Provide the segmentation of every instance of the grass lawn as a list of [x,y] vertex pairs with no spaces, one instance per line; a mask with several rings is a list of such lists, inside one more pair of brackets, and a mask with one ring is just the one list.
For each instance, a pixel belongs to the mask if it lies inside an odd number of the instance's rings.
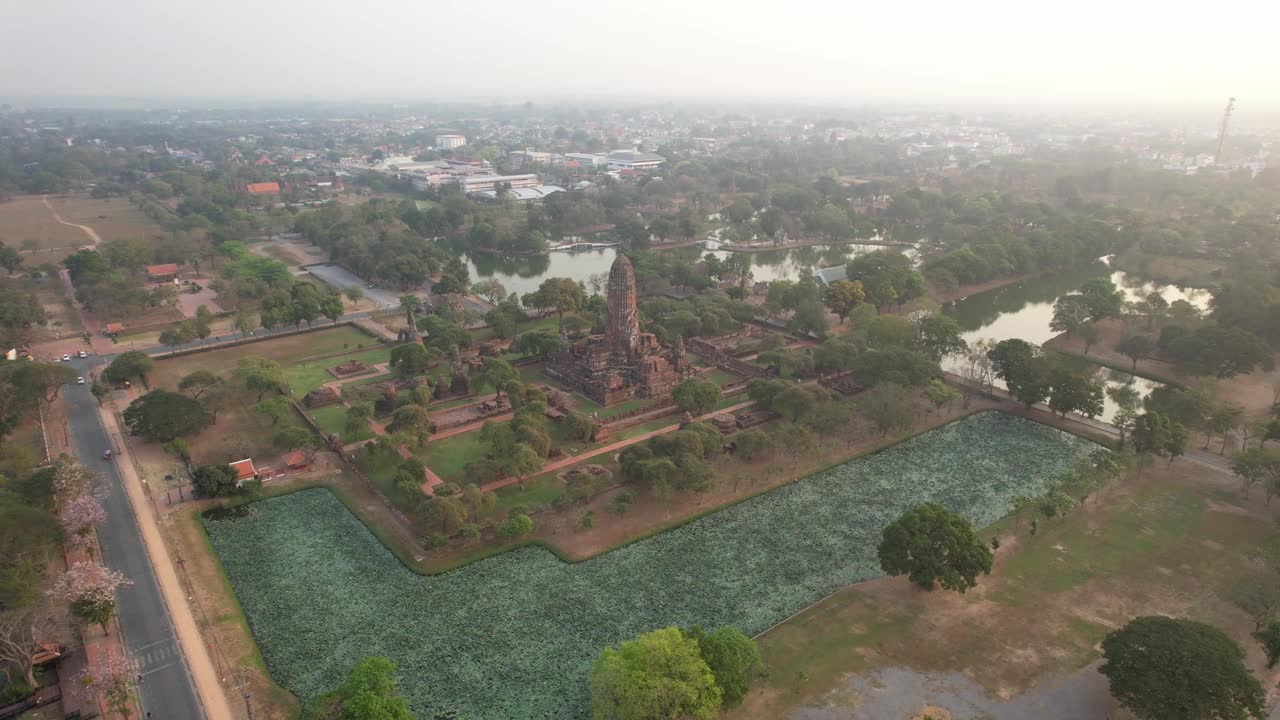
[[721,385],[740,382],[743,379],[739,376],[721,369],[717,368],[710,371],[703,376],[705,380]]
[[373,430],[366,425],[362,426],[361,431],[354,435],[348,435],[345,431],[345,425],[347,408],[342,405],[335,405],[307,411],[308,415],[313,418],[326,435],[338,433],[344,443],[357,442],[373,437]]
[[727,718],[782,718],[798,707],[841,712],[846,706],[842,693],[850,674],[891,667],[907,667],[922,672],[957,672],[968,675],[992,693],[1004,698],[1086,666],[1097,658],[1097,643],[1110,631],[1138,615],[1165,614],[1208,622],[1234,636],[1248,652],[1251,666],[1261,667],[1255,642],[1248,637],[1253,624],[1223,596],[1245,574],[1246,557],[1275,535],[1276,508],[1266,508],[1260,497],[1245,501],[1230,478],[1181,461],[1172,468],[1150,468],[1141,475],[1116,482],[1062,519],[1047,520],[1041,515],[1037,534],[1029,534],[1030,518],[1004,518],[982,534],[1003,537],[994,573],[968,594],[914,591],[901,577],[849,587],[764,635],[761,644],[768,672],[765,688]]
[[354,360],[362,361],[371,368],[377,364],[389,362],[391,352],[389,347],[379,347],[373,349],[346,355],[296,363],[284,369],[285,380],[294,396],[300,398],[312,390],[336,379],[333,375],[328,372],[328,368]]
[[378,340],[351,325],[342,325],[300,334],[241,345],[185,355],[175,358],[157,360],[151,384],[172,388],[180,378],[198,369],[205,369],[218,375],[224,375],[235,369],[240,359],[251,357],[259,357],[273,360],[284,366],[295,364],[306,358],[379,345]]
[[91,238],[79,228],[57,222],[52,211],[44,204],[39,196],[19,196],[0,204],[0,242],[15,250],[26,251],[23,255],[24,265],[33,266],[49,263],[57,263],[80,247],[93,244]]
[[526,488],[522,490],[518,484],[505,487],[495,491],[498,499],[495,509],[499,516],[504,516],[511,508],[520,507],[526,510],[531,510],[547,505],[562,493],[562,484],[555,473],[547,473],[529,480],[526,484]]
[[150,239],[166,235],[168,231],[144,213],[127,198],[120,197],[97,199],[86,196],[51,198],[50,203],[55,211],[66,221],[92,227],[105,243],[116,239],[135,238]]
[[445,481],[461,483],[464,477],[464,469],[466,465],[482,458],[485,448],[481,442],[479,431],[463,433],[439,440],[433,440],[427,443],[425,447],[416,453],[430,469]]

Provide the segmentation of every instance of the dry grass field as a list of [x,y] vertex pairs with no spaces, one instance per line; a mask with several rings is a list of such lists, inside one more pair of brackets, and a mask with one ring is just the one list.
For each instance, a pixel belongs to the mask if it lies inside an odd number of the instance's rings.
[[52,209],[45,205],[40,196],[20,196],[0,203],[0,242],[23,253],[25,264],[32,265],[57,262],[80,247],[91,244],[92,240],[82,229],[57,222]]
[[32,266],[57,262],[82,247],[94,244],[93,236],[77,224],[91,228],[102,241],[128,237],[151,238],[165,233],[164,228],[146,216],[126,198],[93,199],[87,196],[45,197],[39,196],[20,196],[0,203],[0,242],[22,252],[26,264]]
[[147,216],[126,198],[121,197],[96,199],[85,196],[68,196],[48,199],[54,211],[66,222],[92,227],[103,241],[125,238],[151,238],[164,235],[168,232],[163,227]]

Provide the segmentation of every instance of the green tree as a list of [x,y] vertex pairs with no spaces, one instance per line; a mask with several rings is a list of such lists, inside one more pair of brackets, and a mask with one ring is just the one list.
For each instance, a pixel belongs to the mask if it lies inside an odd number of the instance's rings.
[[923,317],[916,325],[916,347],[936,362],[944,358],[966,352],[968,345],[963,338],[963,332],[956,320],[949,315],[936,313]]
[[1243,720],[1264,717],[1264,690],[1245,665],[1243,651],[1230,637],[1212,626],[1189,620],[1164,617],[1139,617],[1107,636],[1102,643],[1104,662],[1098,671],[1109,680],[1111,695],[1141,720]]
[[392,420],[385,426],[389,433],[407,433],[416,439],[420,445],[425,441],[430,432],[430,417],[427,409],[417,404],[406,404],[395,409],[392,416]]
[[1280,621],[1272,621],[1267,627],[1256,633],[1256,636],[1262,646],[1268,662],[1267,667],[1272,669],[1280,660]]
[[1096,321],[1108,317],[1115,317],[1119,315],[1123,305],[1123,293],[1119,291],[1109,277],[1100,277],[1089,281],[1082,286],[1080,294],[1083,302],[1088,311],[1090,318]]
[[195,492],[201,497],[211,498],[230,495],[236,493],[237,472],[227,464],[211,464],[201,466],[195,469],[192,474],[192,482]]
[[678,407],[696,417],[711,411],[719,401],[721,397],[721,391],[719,386],[712,382],[696,378],[683,381],[674,388],[672,396]]
[[140,351],[135,350],[123,353],[115,358],[102,372],[102,377],[111,382],[125,382],[136,378],[147,384],[147,374],[154,369],[154,362],[151,357]]
[[1137,361],[1149,356],[1156,348],[1156,342],[1148,335],[1132,335],[1124,338],[1116,344],[1115,350],[1121,354],[1131,359],[1132,363],[1132,368],[1136,370]]
[[1104,387],[1102,383],[1083,373],[1065,368],[1057,368],[1053,372],[1051,380],[1052,384],[1048,402],[1050,409],[1064,417],[1068,412],[1076,412],[1087,417],[1092,418],[1102,414],[1104,407]]
[[508,474],[517,478],[522,489],[524,488],[527,478],[541,470],[544,463],[544,457],[525,441],[515,444],[513,451],[503,460],[504,469]]
[[316,701],[306,716],[308,720],[415,720],[406,700],[397,694],[396,665],[386,657],[368,657],[360,660],[353,667],[346,680],[338,689]]
[[432,359],[432,352],[427,350],[423,345],[417,342],[411,342],[398,345],[392,348],[390,358],[390,365],[396,368],[403,377],[410,377],[422,374],[428,370]]
[[842,325],[851,311],[865,300],[865,294],[861,283],[844,280],[838,280],[831,283],[823,294],[822,302],[830,311],[838,316]]
[[344,422],[344,433],[350,438],[360,434],[369,427],[368,422],[373,416],[373,404],[364,400],[351,403],[346,412]]
[[277,362],[265,358],[252,357],[241,359],[232,375],[248,390],[256,392],[259,402],[266,392],[281,392],[285,386],[283,370]]
[[671,627],[652,631],[637,638],[603,650],[593,664],[590,677],[592,720],[712,720],[719,711],[723,695],[710,668],[702,657],[696,640]]
[[502,523],[498,528],[497,532],[500,537],[509,538],[519,537],[527,534],[533,530],[534,526],[531,518],[527,515],[519,514]]
[[488,385],[496,391],[496,398],[501,398],[503,390],[511,382],[519,380],[519,373],[506,361],[499,358],[489,357],[483,360],[477,376],[478,381]]
[[1090,315],[1089,307],[1084,300],[1083,296],[1076,294],[1069,294],[1060,297],[1055,303],[1050,328],[1054,332],[1070,334],[1075,332],[1081,328],[1088,322]]
[[1084,344],[1084,354],[1088,355],[1092,347],[1097,343],[1100,338],[1101,333],[1097,326],[1091,323],[1088,323],[1081,326],[1078,330],[1078,334]]
[[733,707],[739,704],[755,679],[762,674],[763,660],[756,643],[737,629],[729,626],[717,628],[709,633],[696,626],[684,633],[698,642],[700,654],[710,669],[723,694],[723,707]]
[[970,522],[937,504],[930,503],[912,509],[884,529],[878,553],[882,569],[889,575],[908,575],[911,581],[924,589],[932,590],[936,584],[962,593],[975,586],[977,575],[990,573],[993,559],[990,549],[978,539]]
[[209,387],[222,382],[221,378],[209,371],[204,369],[199,369],[185,376],[179,381],[178,386],[179,390],[190,393],[193,400],[199,400],[201,396]]
[[281,428],[272,437],[272,444],[279,451],[291,451],[310,447],[314,444],[315,436],[309,429],[298,425]]
[[90,391],[97,401],[100,406],[110,393],[107,387],[98,381],[94,381],[90,387]]
[[212,418],[198,402],[184,395],[164,390],[153,390],[133,401],[123,413],[124,422],[131,435],[139,436],[153,441],[166,442],[178,437],[196,434],[211,424]]
[[558,318],[558,323],[562,328],[564,313],[577,311],[585,305],[587,298],[582,284],[570,278],[549,278],[541,283],[537,291],[525,294],[521,299],[526,307],[547,311],[556,311]]

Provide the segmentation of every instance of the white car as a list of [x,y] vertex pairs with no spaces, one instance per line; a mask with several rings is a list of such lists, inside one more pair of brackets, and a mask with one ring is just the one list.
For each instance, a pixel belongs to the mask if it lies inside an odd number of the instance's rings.
[[89,354],[85,351],[81,350],[78,354],[79,359],[80,358],[87,358]]
[[64,354],[62,357],[62,361],[66,362],[71,360],[71,358],[70,354]]
[[85,377],[81,376],[77,378],[77,384],[81,385],[85,384]]

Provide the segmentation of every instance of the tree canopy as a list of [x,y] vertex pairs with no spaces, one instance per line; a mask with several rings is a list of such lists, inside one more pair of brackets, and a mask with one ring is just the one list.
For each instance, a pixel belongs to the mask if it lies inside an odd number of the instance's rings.
[[673,627],[653,631],[603,650],[593,664],[590,677],[591,706],[594,720],[711,720],[719,712],[723,694],[709,666],[700,653],[698,641]]
[[152,441],[166,442],[176,438],[196,434],[211,424],[212,418],[200,403],[185,395],[164,390],[153,390],[132,402],[123,414],[124,422],[131,435],[140,436]]
[[1244,720],[1264,717],[1264,691],[1243,663],[1244,654],[1238,644],[1220,630],[1200,622],[1164,617],[1139,617],[1107,636],[1102,643],[1104,663],[1098,670],[1109,680],[1112,695],[1141,720]]
[[912,582],[925,589],[933,589],[936,583],[947,589],[963,592],[975,586],[977,575],[990,573],[993,557],[985,543],[979,541],[972,526],[968,521],[937,504],[929,503],[913,509],[885,528],[878,552],[882,569],[889,575],[907,574]]

